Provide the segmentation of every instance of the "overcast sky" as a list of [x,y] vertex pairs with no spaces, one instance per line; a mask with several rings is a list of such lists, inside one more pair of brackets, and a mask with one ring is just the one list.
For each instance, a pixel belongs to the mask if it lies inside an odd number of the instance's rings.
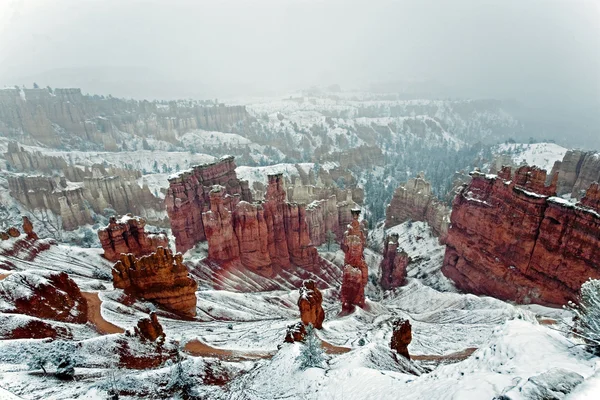
[[338,83],[345,88],[364,87],[370,83],[392,81],[435,80],[450,88],[458,96],[516,97],[554,104],[600,104],[600,8],[596,0],[411,0],[407,1],[299,0],[216,0],[212,1],[160,0],[151,1],[119,0],[0,0],[0,85],[31,84],[28,79],[35,79],[42,86],[82,86],[85,92],[136,97],[222,97],[299,89],[314,85]]

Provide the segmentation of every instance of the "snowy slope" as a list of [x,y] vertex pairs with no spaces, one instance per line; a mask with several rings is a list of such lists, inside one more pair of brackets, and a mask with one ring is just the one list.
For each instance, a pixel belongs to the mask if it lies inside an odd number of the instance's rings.
[[549,173],[556,161],[561,161],[566,153],[568,149],[553,143],[517,144],[519,143],[505,143],[498,146],[493,150],[495,154],[505,154],[511,157],[515,165],[519,165],[523,164],[534,165],[546,170]]

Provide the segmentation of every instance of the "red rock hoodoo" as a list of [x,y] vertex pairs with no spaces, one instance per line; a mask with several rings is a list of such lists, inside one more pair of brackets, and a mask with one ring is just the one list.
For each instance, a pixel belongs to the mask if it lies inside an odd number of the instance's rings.
[[[214,186],[209,194],[210,202],[210,209],[202,214],[204,229],[209,245],[209,258],[222,263],[240,263],[246,268],[263,276],[270,277],[279,270],[288,268],[293,265],[312,272],[318,272],[321,261],[316,249],[311,243],[306,218],[305,206],[286,202],[286,193],[283,186],[283,174],[267,176],[269,181],[264,203],[249,203],[245,201],[233,202],[231,197],[222,186]],[[226,204],[234,204],[231,212]]]
[[197,282],[188,275],[188,271],[182,260],[181,254],[173,255],[172,251],[159,246],[155,253],[138,258],[131,254],[122,254],[120,260],[114,266],[112,272],[114,286],[143,299],[154,302],[166,309],[185,316],[196,316],[196,296]]
[[306,325],[311,324],[317,329],[321,329],[325,316],[322,306],[322,295],[313,280],[305,280],[299,290],[298,306],[300,310],[302,323]]
[[235,171],[236,165],[232,156],[227,156],[214,163],[195,166],[190,170],[182,172],[173,177],[169,178],[169,187],[165,199],[166,209],[171,222],[172,231],[175,237],[177,251],[184,252],[190,249],[198,242],[206,240],[206,235],[202,217],[202,213],[210,210],[210,192],[214,184],[224,186],[226,194],[232,197],[224,205],[231,211],[240,200],[251,202],[252,198],[247,182],[238,180]]
[[143,318],[139,320],[136,327],[134,327],[134,334],[142,340],[146,340],[152,342],[156,341],[159,338],[165,338],[165,334],[162,326],[158,320],[156,313],[151,312],[148,318]]
[[406,184],[397,188],[386,210],[386,218],[385,227],[386,229],[410,220],[427,222],[438,237],[444,239],[448,230],[450,210],[441,202],[436,198],[432,191],[430,183],[425,180],[422,171],[416,178],[408,180]]
[[159,246],[168,247],[168,239],[165,233],[157,234],[153,234],[145,232],[146,221],[142,218],[128,215],[117,220],[114,216],[110,218],[109,225],[105,228],[98,230],[98,234],[104,253],[104,257],[109,260],[114,262],[119,260],[122,254],[132,254],[137,257],[153,253]]
[[600,279],[600,217],[598,205],[598,186],[592,185],[581,204],[575,204],[553,196],[556,189],[557,176],[553,177],[551,186],[545,186],[546,172],[533,167],[520,167],[513,176],[509,168],[504,168],[497,176],[472,173],[472,181],[459,192],[454,200],[446,251],[442,272],[454,281],[458,288],[471,292],[524,303],[536,303],[553,306],[559,306],[576,299],[581,284],[589,278]]
[[393,329],[391,341],[390,345],[392,350],[394,350],[399,354],[404,357],[410,360],[410,356],[408,350],[408,346],[412,340],[412,334],[411,325],[409,321],[405,319],[398,319],[393,324]]
[[344,235],[341,247],[345,254],[345,263],[343,273],[341,294],[342,310],[346,312],[352,311],[355,306],[363,307],[365,303],[365,295],[364,291],[368,281],[368,268],[363,253],[366,242],[365,226],[358,221],[360,214],[360,209],[353,209],[352,212],[353,219]]
[[388,290],[402,286],[405,284],[407,272],[407,268],[411,260],[407,253],[400,248],[398,242],[399,238],[398,234],[394,233],[385,238],[383,257],[381,264],[381,279],[380,283],[383,289]]

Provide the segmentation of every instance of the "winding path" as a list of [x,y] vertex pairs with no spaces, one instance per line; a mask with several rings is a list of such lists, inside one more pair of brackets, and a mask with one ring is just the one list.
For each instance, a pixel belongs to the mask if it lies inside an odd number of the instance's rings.
[[107,321],[102,317],[101,312],[101,307],[102,301],[101,301],[97,292],[82,292],[83,297],[86,299],[88,306],[88,321],[95,326],[97,331],[101,334],[105,334],[124,333],[125,330]]

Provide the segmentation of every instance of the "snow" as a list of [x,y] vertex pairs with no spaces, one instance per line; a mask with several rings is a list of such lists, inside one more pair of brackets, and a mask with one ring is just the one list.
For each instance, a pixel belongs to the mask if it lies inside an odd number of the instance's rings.
[[539,168],[544,169],[549,173],[557,160],[561,162],[568,149],[554,143],[540,143],[530,144],[506,143],[497,146],[493,153],[500,154],[508,154],[512,157],[513,161],[516,165],[525,164],[538,166]]

